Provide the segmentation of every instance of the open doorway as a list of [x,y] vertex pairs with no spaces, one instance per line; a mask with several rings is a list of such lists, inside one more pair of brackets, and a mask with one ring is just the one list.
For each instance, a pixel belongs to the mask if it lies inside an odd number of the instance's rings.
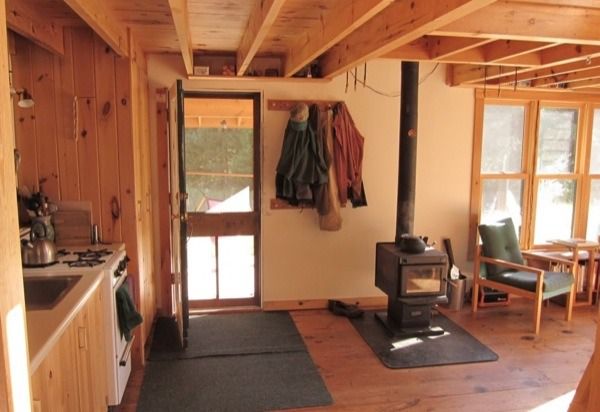
[[259,306],[260,200],[260,93],[183,92],[183,94],[184,127],[183,158],[181,165],[185,183],[187,223],[186,228],[187,239],[182,246],[186,248],[183,276],[187,276],[187,296],[190,309],[213,309],[236,306]]

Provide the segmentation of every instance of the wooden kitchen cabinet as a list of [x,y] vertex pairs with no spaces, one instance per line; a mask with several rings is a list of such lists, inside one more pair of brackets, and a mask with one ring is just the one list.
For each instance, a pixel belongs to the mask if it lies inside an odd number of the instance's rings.
[[85,305],[71,322],[57,343],[38,367],[31,379],[33,404],[35,412],[50,412],[107,411],[107,400],[103,327],[103,310],[102,303],[104,298],[102,289],[98,286]]

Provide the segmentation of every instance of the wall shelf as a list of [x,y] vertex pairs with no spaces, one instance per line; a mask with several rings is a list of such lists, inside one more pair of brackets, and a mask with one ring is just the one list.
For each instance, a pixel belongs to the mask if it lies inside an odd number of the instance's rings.
[[231,76],[213,75],[205,76],[189,75],[188,80],[211,81],[237,81],[260,82],[287,83],[328,83],[332,80],[328,78],[315,78],[293,77],[276,77],[254,76]]

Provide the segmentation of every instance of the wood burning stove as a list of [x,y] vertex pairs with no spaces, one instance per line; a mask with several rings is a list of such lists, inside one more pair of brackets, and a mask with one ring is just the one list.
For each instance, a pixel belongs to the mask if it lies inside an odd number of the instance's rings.
[[442,330],[430,327],[431,313],[431,307],[436,304],[447,303],[446,290],[446,278],[448,267],[448,259],[446,254],[430,247],[422,253],[412,254],[404,252],[394,243],[381,242],[376,244],[376,270],[375,285],[388,295],[388,311],[375,314],[382,323],[389,334],[395,336],[417,336],[442,334]]

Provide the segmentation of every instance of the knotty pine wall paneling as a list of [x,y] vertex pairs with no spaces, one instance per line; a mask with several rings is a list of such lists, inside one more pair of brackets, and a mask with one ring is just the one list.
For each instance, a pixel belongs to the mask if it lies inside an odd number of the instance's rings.
[[97,101],[97,121],[100,187],[100,199],[102,222],[102,239],[121,239],[120,203],[119,196],[119,169],[114,165],[120,165],[118,147],[116,104],[116,83],[115,60],[117,56],[101,39],[95,36],[94,43],[95,93]]
[[75,107],[74,72],[72,46],[72,36],[70,30],[64,30],[64,39],[65,52],[64,57],[54,56],[55,94],[56,121],[58,152],[58,161],[60,181],[60,199],[81,199],[79,175],[79,166],[77,150],[77,136],[75,130]]
[[12,56],[14,85],[18,88],[25,87],[32,92],[37,105],[32,109],[19,109],[14,98],[16,142],[23,159],[18,182],[36,191],[40,180],[45,180],[43,190],[54,200],[84,200],[92,202],[92,220],[99,225],[102,240],[106,242],[124,242],[130,259],[129,272],[133,286],[132,295],[146,322],[136,330],[136,341],[134,347],[134,360],[138,365],[144,361],[143,345],[148,337],[156,309],[154,280],[152,207],[151,202],[150,155],[147,69],[144,54],[136,47],[131,59],[120,58],[97,36],[91,30],[84,28],[65,29],[65,56],[53,56],[28,40],[12,34],[15,48]]
[[[17,106],[18,96],[12,96],[14,117],[16,141],[16,145],[21,157],[21,161],[18,178],[18,184],[26,186],[33,191],[37,190],[39,185],[37,146],[35,130],[35,108],[25,109]],[[31,43],[21,37],[16,35],[9,36],[14,42],[14,54],[11,55],[12,67],[12,79],[13,87],[17,90],[27,89],[30,93],[33,89],[31,57]]]

